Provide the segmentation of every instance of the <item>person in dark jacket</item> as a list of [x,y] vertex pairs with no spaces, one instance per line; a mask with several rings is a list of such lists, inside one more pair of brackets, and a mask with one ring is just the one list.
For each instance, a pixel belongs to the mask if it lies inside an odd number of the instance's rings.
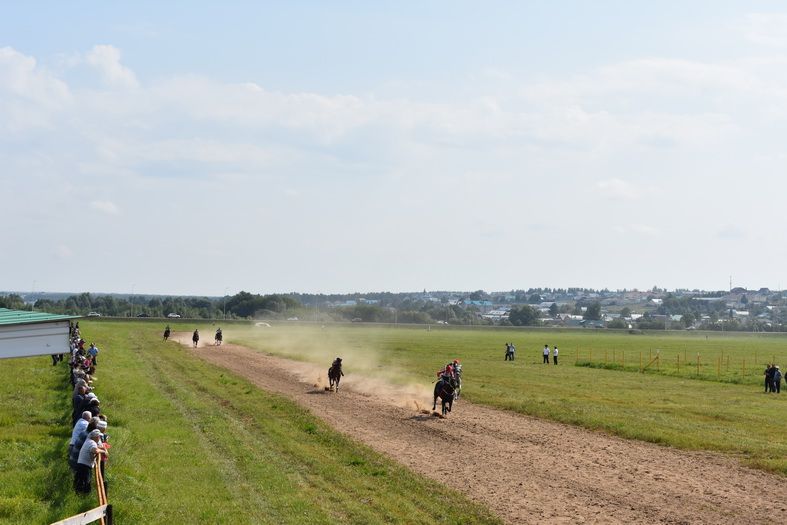
[[764,374],[765,378],[765,393],[771,392],[773,385],[773,374],[775,369],[770,363],[766,367]]
[[778,365],[773,365],[773,371],[772,392],[780,393],[780,388],[783,375],[782,374]]
[[86,398],[85,396],[86,392],[86,386],[81,386],[77,388],[77,391],[72,397],[73,408],[72,413],[72,428],[76,423],[85,409],[83,408],[85,404]]

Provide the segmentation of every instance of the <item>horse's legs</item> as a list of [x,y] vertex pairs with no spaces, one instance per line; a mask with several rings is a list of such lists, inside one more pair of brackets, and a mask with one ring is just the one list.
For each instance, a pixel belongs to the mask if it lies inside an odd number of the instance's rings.
[[437,397],[439,396],[435,395],[434,397],[433,406],[433,410],[436,410],[436,405]]

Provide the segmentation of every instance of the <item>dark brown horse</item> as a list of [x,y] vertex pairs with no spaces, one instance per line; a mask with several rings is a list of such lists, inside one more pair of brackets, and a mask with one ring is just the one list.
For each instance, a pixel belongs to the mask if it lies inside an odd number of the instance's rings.
[[455,381],[447,375],[443,375],[438,381],[435,386],[434,393],[433,410],[436,410],[436,404],[438,396],[441,400],[442,406],[442,415],[445,416],[451,412],[452,404],[454,399],[455,389]]
[[340,378],[344,375],[342,369],[342,364],[341,359],[337,358],[328,370],[328,374],[329,384],[330,389],[338,392]]

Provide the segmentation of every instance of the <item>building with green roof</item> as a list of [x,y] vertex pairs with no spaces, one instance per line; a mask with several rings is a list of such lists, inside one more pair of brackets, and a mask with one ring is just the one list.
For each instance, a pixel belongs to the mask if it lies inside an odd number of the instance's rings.
[[58,315],[41,312],[13,310],[0,307],[0,358],[21,357],[69,353],[68,337],[70,320],[79,318],[79,316]]

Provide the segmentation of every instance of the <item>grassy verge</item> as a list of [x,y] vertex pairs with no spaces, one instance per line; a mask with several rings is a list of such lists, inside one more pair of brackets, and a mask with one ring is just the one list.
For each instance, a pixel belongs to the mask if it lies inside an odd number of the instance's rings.
[[[612,350],[646,354],[650,348],[672,353],[687,345],[706,354],[778,356],[787,340],[783,337],[680,336],[659,334],[650,336],[585,333],[414,329],[410,328],[320,327],[278,327],[269,328],[239,327],[225,333],[225,337],[266,351],[326,364],[335,354],[344,356],[345,372],[384,375],[395,382],[413,381],[428,384],[439,367],[456,356],[463,360],[465,383],[462,395],[475,402],[612,433],[620,436],[694,450],[711,450],[736,455],[749,465],[787,475],[787,418],[782,417],[787,406],[787,393],[763,395],[760,374],[740,383],[706,377],[674,376],[668,373],[638,373],[638,366],[624,367],[608,362],[606,367],[596,361],[599,352],[612,358]],[[546,343],[562,347],[560,367],[541,365],[540,349]],[[593,350],[593,366],[574,366],[573,345]],[[513,341],[518,347],[516,362],[504,362],[504,342]]]
[[[146,323],[83,323],[83,331],[102,348],[96,388],[109,419],[112,450],[108,468],[109,498],[121,523],[498,523],[487,510],[391,462],[371,450],[341,436],[286,399],[261,391],[246,381],[193,358],[177,345],[160,343],[160,334]],[[69,434],[67,424],[70,403],[64,366],[52,367],[44,357],[0,361],[0,369],[8,380],[0,384],[0,394],[7,401],[0,408],[0,523],[47,523],[95,506],[95,497],[81,498],[72,493],[70,472],[64,458]]]

